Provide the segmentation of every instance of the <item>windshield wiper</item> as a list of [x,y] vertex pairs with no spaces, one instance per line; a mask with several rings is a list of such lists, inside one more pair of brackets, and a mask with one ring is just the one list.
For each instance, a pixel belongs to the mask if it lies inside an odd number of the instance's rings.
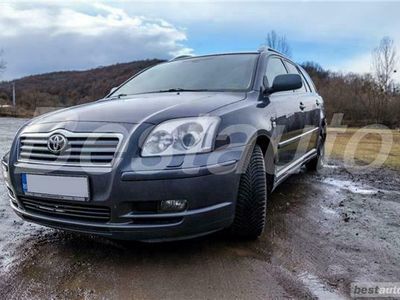
[[155,93],[159,93],[178,92],[204,92],[211,91],[213,90],[203,89],[192,89],[174,88],[170,88],[172,89],[159,90],[155,91],[143,92],[136,94],[123,94],[113,95],[106,99],[112,100],[116,99],[120,99],[121,97],[125,97],[131,95],[146,94]]
[[125,97],[129,95],[127,94],[126,94],[120,93],[122,94],[118,94],[114,96],[114,95],[108,98],[111,99],[117,99],[115,98],[120,99],[121,97]]
[[200,92],[211,91],[207,89],[192,89],[176,88],[172,88],[170,89],[162,90],[151,92],[148,93],[159,93],[176,92]]

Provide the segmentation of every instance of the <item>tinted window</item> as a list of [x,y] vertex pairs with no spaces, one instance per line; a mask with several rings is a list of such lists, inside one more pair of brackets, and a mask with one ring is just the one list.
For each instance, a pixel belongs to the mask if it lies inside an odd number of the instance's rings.
[[308,83],[310,87],[312,92],[316,93],[316,89],[314,84],[312,80],[306,71],[302,68],[300,68],[300,70]]
[[270,58],[267,65],[266,76],[268,81],[268,85],[271,86],[272,86],[274,78],[279,75],[286,74],[287,74],[287,72],[283,63],[280,58],[275,57],[271,57],[273,58]]
[[306,92],[308,91],[307,87],[307,83],[305,81],[304,76],[300,73],[299,72],[296,66],[291,63],[286,61],[286,65],[288,69],[289,74],[299,74],[301,77],[303,82],[303,86],[299,89],[297,90],[300,91]]
[[258,54],[237,54],[235,55],[223,55],[202,57],[172,61],[155,66],[134,77],[115,92],[113,94],[135,94],[165,91],[173,89],[198,90],[209,90],[213,91],[230,90],[241,91],[249,89],[253,76]]

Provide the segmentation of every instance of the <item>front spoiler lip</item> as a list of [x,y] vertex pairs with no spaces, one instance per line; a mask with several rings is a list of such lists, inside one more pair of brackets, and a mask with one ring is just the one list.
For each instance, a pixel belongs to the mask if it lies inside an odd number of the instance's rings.
[[[182,224],[183,220],[179,222],[170,224],[146,225],[142,225],[132,224],[128,222],[119,224],[113,223],[100,223],[80,222],[68,220],[66,219],[54,218],[28,212],[20,208],[16,207],[14,203],[10,200],[10,204],[13,210],[18,214],[40,221],[57,223],[62,226],[62,224],[68,225],[79,226],[83,228],[91,229],[101,228],[107,230],[115,230],[144,229],[148,228],[150,229],[171,227],[178,226]],[[168,217],[174,216],[178,217],[182,217],[205,213],[225,208],[233,204],[231,201],[222,203],[207,207],[174,214],[168,214]],[[125,218],[135,218],[135,215],[125,216]]]

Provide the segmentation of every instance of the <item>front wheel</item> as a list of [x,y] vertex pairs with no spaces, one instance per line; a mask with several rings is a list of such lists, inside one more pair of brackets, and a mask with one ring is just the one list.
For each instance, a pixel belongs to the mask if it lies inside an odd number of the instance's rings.
[[267,184],[265,168],[264,157],[260,146],[255,145],[248,165],[245,173],[241,175],[235,213],[234,221],[230,229],[233,236],[243,238],[254,239],[261,235],[265,227],[267,198]]

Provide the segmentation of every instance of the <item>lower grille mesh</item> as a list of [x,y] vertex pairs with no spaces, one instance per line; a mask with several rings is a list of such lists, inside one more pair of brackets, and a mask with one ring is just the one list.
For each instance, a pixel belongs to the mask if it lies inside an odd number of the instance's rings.
[[105,223],[110,220],[110,208],[98,206],[93,206],[85,205],[69,202],[62,202],[55,200],[40,200],[33,198],[21,197],[20,199],[26,211],[34,213],[39,213],[43,215],[60,218],[94,222]]

